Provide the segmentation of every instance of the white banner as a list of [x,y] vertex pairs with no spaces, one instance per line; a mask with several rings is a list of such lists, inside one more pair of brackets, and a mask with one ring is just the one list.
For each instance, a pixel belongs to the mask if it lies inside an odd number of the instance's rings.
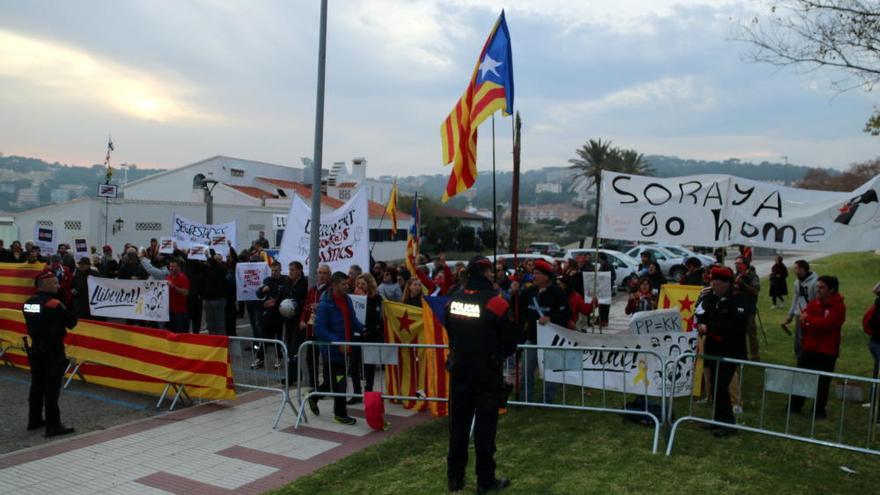
[[129,280],[111,279],[96,277],[87,277],[90,311],[93,316],[155,321],[169,321],[169,289],[168,282],[163,280]]
[[263,280],[270,276],[271,272],[268,264],[264,262],[249,262],[245,263],[240,263],[236,264],[236,292],[238,301],[246,301],[259,300],[255,293],[262,285]]
[[[597,388],[637,394],[647,394],[651,396],[661,396],[663,391],[662,364],[655,355],[649,353],[606,351],[561,350],[557,351],[539,351],[539,362],[545,381]],[[570,330],[553,324],[538,325],[538,345],[564,348],[591,347],[606,347],[632,349],[636,351],[655,351],[663,359],[671,361],[684,352],[696,351],[698,334],[694,332],[687,333],[677,332],[643,335],[612,335],[588,334]],[[666,390],[672,390],[675,396],[686,396],[690,394],[693,375],[693,359],[683,359],[676,368],[669,364]]]
[[183,249],[189,248],[193,244],[211,245],[214,236],[221,235],[225,235],[227,239],[236,240],[236,221],[220,224],[206,224],[193,221],[179,215],[175,214],[173,218],[171,237],[176,241],[178,248]]
[[587,272],[583,272],[584,296],[585,302],[592,302],[594,287],[596,288],[596,296],[599,304],[612,304],[612,295],[611,272],[606,271],[592,272],[594,271]]
[[362,324],[365,324],[366,313],[367,307],[367,295],[357,295],[351,294],[347,296],[352,300],[354,311],[356,319]]
[[682,332],[681,323],[681,314],[678,308],[673,308],[636,312],[632,317],[629,324],[628,330],[629,334],[638,335],[675,332]]
[[[328,264],[333,272],[339,271],[347,272],[351,265],[357,264],[366,270],[369,266],[369,247],[368,204],[366,189],[361,187],[349,201],[333,212],[321,215],[320,236],[318,259],[320,264]],[[304,271],[308,273],[311,208],[298,196],[294,196],[287,220],[287,224],[279,251],[279,260],[284,272],[291,261],[300,261],[304,266]]]
[[34,244],[40,248],[40,254],[43,256],[49,256],[56,253],[56,244],[57,240],[54,227],[41,226],[35,223],[34,236]]
[[172,254],[174,251],[174,239],[170,237],[161,237],[159,241],[159,253],[166,254]]
[[830,192],[799,189],[725,175],[704,175],[670,178],[657,178],[602,171],[599,235],[603,238],[644,242],[651,241],[703,246],[725,246],[736,244],[794,250],[829,252],[852,252],[880,249],[880,203],[878,199],[879,175],[852,192]]

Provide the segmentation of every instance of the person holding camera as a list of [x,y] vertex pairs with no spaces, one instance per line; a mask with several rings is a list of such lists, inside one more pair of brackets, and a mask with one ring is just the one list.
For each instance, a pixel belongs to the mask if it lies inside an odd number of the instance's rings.
[[[278,308],[283,294],[287,289],[289,279],[281,276],[281,263],[275,260],[271,266],[270,276],[264,279],[263,284],[257,291],[256,295],[262,302],[261,327],[262,333],[261,338],[270,339],[280,339],[282,335],[282,320]],[[252,369],[262,368],[264,364],[264,350],[262,345],[256,344],[257,351],[256,359],[251,366]],[[275,364],[275,369],[280,368],[282,357],[281,349],[277,348],[277,358]]]

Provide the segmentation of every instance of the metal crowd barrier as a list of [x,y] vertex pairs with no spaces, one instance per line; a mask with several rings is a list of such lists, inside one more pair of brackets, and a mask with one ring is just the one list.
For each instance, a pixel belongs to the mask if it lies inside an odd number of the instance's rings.
[[[387,384],[382,367],[392,365],[399,365],[400,349],[407,349],[410,355],[408,359],[414,364],[418,362],[420,352],[448,352],[448,346],[436,344],[404,344],[369,342],[332,342],[306,341],[301,344],[297,356],[297,399],[299,407],[295,428],[298,428],[301,422],[309,422],[305,412],[307,400],[319,397],[334,397],[357,398],[363,400],[364,394],[349,391],[348,380],[353,370],[360,371],[354,375],[364,379],[371,370],[374,374],[374,383],[373,390],[382,392],[383,399],[403,401],[422,401],[447,402],[448,398],[428,396],[423,390],[418,390],[416,395],[388,394]],[[324,362],[328,350],[333,347],[348,347],[354,352],[344,353],[344,367],[346,378],[344,392],[333,392],[326,383],[322,383],[320,389],[312,382],[330,374],[324,367],[328,365]]]
[[15,349],[19,350],[24,351],[23,346],[19,345],[4,339],[0,338],[0,358],[6,365],[16,369],[14,362],[5,357],[6,352],[11,349]]
[[[734,424],[715,421],[714,412],[717,395],[713,393],[711,400],[703,399],[707,415],[700,415],[692,393],[688,398],[687,414],[677,419],[672,425],[667,444],[666,454],[671,455],[679,425],[688,421],[729,428],[862,453],[880,455],[880,447],[876,439],[878,415],[877,401],[880,390],[880,379],[835,373],[707,355],[699,355],[705,362],[726,363],[736,366],[736,378],[732,380],[741,392],[739,402],[741,409]],[[756,378],[762,379],[757,414],[742,396],[743,383]],[[826,406],[827,418],[818,414],[816,398],[820,390],[822,380],[828,382],[828,393]],[[802,408],[806,409],[808,400],[812,400],[812,406],[806,417],[791,411],[791,407],[797,396],[803,398]],[[868,407],[848,405],[847,401],[864,402],[864,386],[868,389]],[[713,392],[718,388],[717,374],[710,378]],[[691,358],[695,356],[681,355],[678,359]],[[670,401],[670,412],[675,402]]]
[[288,381],[289,373],[289,353],[286,345],[282,340],[246,337],[229,336],[229,351],[232,362],[233,378],[236,387],[279,393],[281,400],[272,424],[273,429],[277,429],[281,417],[286,406],[290,407],[294,414],[298,416],[297,409],[290,398]]
[[[528,345],[518,345],[518,366],[513,374],[519,379],[520,399],[507,401],[511,405],[615,413],[623,415],[641,416],[649,419],[653,424],[652,452],[657,454],[661,427],[666,417],[666,400],[668,379],[667,362],[658,352],[652,350],[606,347],[567,347]],[[601,369],[592,371],[601,373],[602,381],[602,388],[588,386],[584,381],[585,360],[587,353],[622,353],[636,357],[640,355],[649,356],[658,363],[661,376],[660,412],[659,416],[650,410],[651,400],[648,391],[648,380],[642,380],[643,386],[627,389],[627,379],[622,380],[623,387],[621,391],[608,390],[607,383],[608,373],[617,373],[607,369],[606,359],[599,359],[602,363]],[[536,396],[533,392],[535,381],[530,372],[538,367],[537,359],[543,359],[545,374],[548,369],[561,373],[562,383],[541,381],[541,393]],[[638,407],[628,407],[630,397],[642,397],[642,405]],[[580,372],[580,382],[567,382],[568,372]],[[601,400],[592,397],[592,390],[601,391]],[[551,395],[561,395],[561,402],[559,397],[553,397],[548,402],[548,389]],[[572,401],[570,392],[575,395]],[[621,407],[614,407],[615,403]]]

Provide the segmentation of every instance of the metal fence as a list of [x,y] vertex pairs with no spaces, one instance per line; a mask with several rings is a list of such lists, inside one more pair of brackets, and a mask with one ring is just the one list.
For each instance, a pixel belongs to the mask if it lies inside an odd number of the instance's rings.
[[[652,350],[606,347],[567,347],[528,345],[519,345],[514,364],[508,360],[507,374],[508,384],[512,376],[518,384],[519,397],[507,402],[512,405],[572,410],[591,411],[641,417],[653,423],[652,453],[658,452],[661,427],[666,416],[667,393],[673,389],[668,384],[668,362],[657,352]],[[617,379],[620,371],[616,369],[608,370],[607,359],[597,359],[602,366],[598,369],[593,368],[587,363],[589,355],[609,356],[614,353],[630,355],[633,362],[639,362],[640,355],[655,360],[662,384],[660,395],[649,394],[648,380],[641,381],[641,386],[627,387],[628,379]],[[545,379],[539,380],[534,377],[540,359]],[[548,372],[554,372],[554,381],[548,381]],[[540,390],[539,394],[533,391],[537,385]],[[570,375],[576,376],[569,382]],[[610,385],[613,380],[617,385]]]
[[280,394],[280,403],[272,424],[273,428],[277,429],[281,417],[286,407],[290,407],[294,414],[298,416],[297,408],[292,401],[289,394],[289,382],[291,377],[289,366],[290,359],[287,347],[283,341],[271,339],[229,336],[229,351],[232,362],[233,380],[237,388],[242,388],[274,392]]
[[[308,420],[305,410],[309,400],[316,400],[322,397],[337,397],[363,400],[364,392],[368,389],[381,392],[383,399],[405,402],[409,401],[448,402],[447,397],[429,396],[423,388],[410,395],[395,393],[390,389],[384,367],[407,365],[416,370],[419,362],[427,357],[426,353],[443,353],[444,357],[448,351],[448,346],[436,344],[407,344],[368,342],[330,342],[306,341],[301,344],[297,354],[297,398],[299,409],[295,427]],[[333,389],[330,376],[341,371],[345,374],[344,386]],[[347,377],[351,377],[354,387],[349,391]]]
[[[880,380],[872,378],[714,356],[700,355],[708,372],[703,381],[707,391],[699,391],[701,399],[695,401],[693,393],[685,398],[687,413],[672,424],[667,444],[666,454],[671,455],[679,426],[687,421],[697,422],[718,428],[745,431],[868,454],[880,455],[880,444],[876,439],[878,415],[877,405]],[[714,411],[725,408],[718,405],[718,376],[728,376],[732,370],[736,370],[730,385],[720,384],[731,391],[731,410],[735,412],[734,423],[721,421]],[[748,389],[745,385],[759,380],[761,386]],[[670,401],[670,412],[676,407],[675,401]],[[694,358],[682,354],[679,359]],[[810,399],[810,408],[803,412]],[[711,399],[705,396],[711,392]]]

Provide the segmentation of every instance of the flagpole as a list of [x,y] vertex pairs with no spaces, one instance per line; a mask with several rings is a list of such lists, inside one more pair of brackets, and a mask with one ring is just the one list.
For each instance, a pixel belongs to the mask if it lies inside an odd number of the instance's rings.
[[497,213],[496,190],[496,151],[495,146],[496,142],[495,137],[495,117],[493,112],[492,117],[492,200],[493,218],[492,216],[493,224],[493,264],[497,262],[497,258],[498,254],[497,249]]
[[320,14],[319,47],[317,84],[315,125],[311,207],[310,230],[309,269],[308,274],[309,284],[312,288],[317,286],[317,270],[320,235],[320,204],[324,113],[325,74],[326,58],[327,16],[328,0],[322,0]]

